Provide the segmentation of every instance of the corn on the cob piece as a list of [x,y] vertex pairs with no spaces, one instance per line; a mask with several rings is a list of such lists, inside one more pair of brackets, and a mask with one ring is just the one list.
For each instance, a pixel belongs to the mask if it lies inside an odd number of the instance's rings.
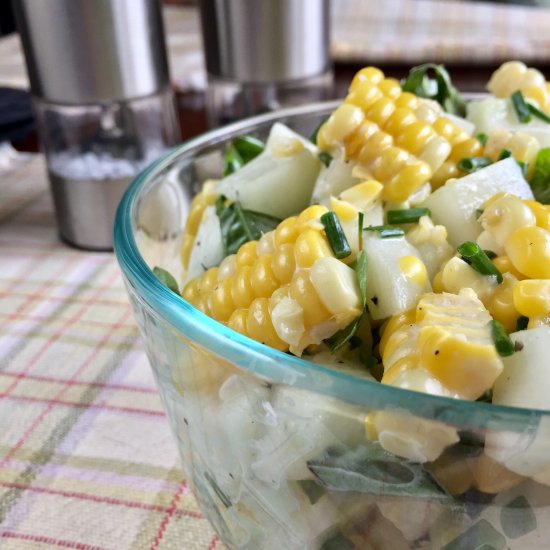
[[544,112],[550,112],[550,95],[547,83],[543,74],[539,71],[533,68],[529,68],[523,63],[519,61],[509,61],[500,66],[492,75],[487,85],[487,89],[498,98],[506,98],[519,89],[526,98],[536,103]]
[[495,348],[488,324],[492,317],[473,291],[467,287],[458,294],[426,294],[420,300],[414,314],[409,314],[408,322],[402,323],[390,320],[384,334],[381,349],[384,367],[383,383],[401,387],[408,387],[411,380],[423,371],[424,385],[422,391],[429,393],[439,393],[465,399],[475,399],[492,386],[502,369],[502,362]]
[[263,235],[259,242],[252,241],[242,245],[236,255],[227,257],[219,267],[208,270],[198,279],[187,284],[182,293],[184,298],[210,316],[236,330],[274,348],[300,355],[307,346],[319,343],[346,326],[362,313],[362,303],[355,272],[334,256],[319,218],[328,210],[319,204],[307,208],[298,216],[284,219],[274,231]]
[[217,180],[206,180],[203,184],[201,191],[194,197],[190,205],[190,208],[186,223],[184,234],[181,241],[180,254],[183,267],[187,269],[191,252],[195,238],[203,216],[205,209],[215,203],[219,195],[213,190],[217,184]]

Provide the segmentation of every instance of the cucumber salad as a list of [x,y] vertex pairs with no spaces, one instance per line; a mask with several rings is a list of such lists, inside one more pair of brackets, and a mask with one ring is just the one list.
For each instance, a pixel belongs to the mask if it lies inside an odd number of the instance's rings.
[[[465,101],[443,66],[429,64],[414,68],[399,82],[371,66],[357,72],[345,98],[311,135],[301,135],[280,122],[274,124],[265,143],[252,135],[239,136],[226,148],[222,176],[206,180],[192,202],[181,243],[182,280],[177,280],[161,268],[155,268],[156,276],[196,308],[226,326],[261,343],[321,366],[380,384],[451,399],[550,411],[550,85],[541,73],[515,60],[502,65],[490,78],[485,96]],[[370,410],[297,387],[265,383],[214,357],[203,361],[192,392],[174,373],[174,380],[185,399],[202,404],[202,425],[191,438],[195,446],[184,451],[184,461],[203,463],[199,493],[209,495],[210,518],[230,548],[322,550],[428,548],[462,549],[544,548],[550,538],[550,421],[545,417],[525,431],[474,430],[394,409]]]

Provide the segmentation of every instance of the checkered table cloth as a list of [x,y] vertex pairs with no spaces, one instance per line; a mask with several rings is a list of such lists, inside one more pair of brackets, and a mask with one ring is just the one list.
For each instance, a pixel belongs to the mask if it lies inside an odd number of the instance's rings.
[[87,253],[67,247],[59,242],[42,157],[38,155],[17,160],[8,173],[0,167],[0,549],[5,550],[68,548],[84,550],[164,549],[221,550],[223,546],[201,513],[182,476],[178,456],[137,330],[113,253]]

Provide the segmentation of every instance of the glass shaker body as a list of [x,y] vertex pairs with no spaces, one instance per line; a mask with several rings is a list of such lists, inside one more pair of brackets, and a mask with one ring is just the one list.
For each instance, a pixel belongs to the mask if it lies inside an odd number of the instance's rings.
[[[34,102],[40,136],[41,149],[45,155],[61,237],[66,241],[77,246],[99,250],[112,248],[112,225],[117,205],[129,184],[136,175],[178,142],[180,136],[173,94],[169,88],[155,94],[133,99],[78,105],[53,103],[37,97]],[[96,213],[90,217],[90,210]]]

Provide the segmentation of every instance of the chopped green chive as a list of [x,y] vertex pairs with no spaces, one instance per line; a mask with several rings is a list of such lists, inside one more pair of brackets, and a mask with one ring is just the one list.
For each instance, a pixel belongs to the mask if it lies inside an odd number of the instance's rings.
[[525,100],[521,91],[518,90],[511,95],[512,103],[516,113],[519,122],[523,123],[527,123],[531,121],[532,116],[528,105]]
[[235,172],[241,168],[245,164],[243,159],[234,144],[231,144],[227,149],[224,156],[224,162],[223,177],[227,176]]
[[526,177],[528,172],[529,167],[529,163],[524,161],[516,161],[522,171],[523,176]]
[[485,253],[490,260],[492,260],[497,257],[497,254],[491,250],[484,250]]
[[499,156],[499,160],[502,160],[508,158],[512,156],[512,151],[508,149],[502,149],[500,152]]
[[480,219],[478,218],[483,214],[484,210],[485,209],[479,208],[478,207],[475,211],[475,215],[476,219]]
[[366,304],[366,290],[368,271],[368,262],[366,252],[362,249],[356,261],[355,271],[361,295],[363,307],[364,308]]
[[318,156],[319,160],[327,167],[329,166],[333,158],[330,154],[325,152],[321,152]]
[[476,136],[478,140],[483,146],[485,146],[488,140],[488,135],[484,133],[480,133]]
[[337,215],[333,211],[329,211],[321,216],[320,220],[324,227],[330,245],[336,258],[343,259],[351,254],[351,248],[348,242]]
[[317,145],[317,135],[321,127],[325,122],[328,118],[328,116],[322,119],[311,135],[309,139],[313,144]]
[[387,213],[387,220],[389,224],[396,224],[417,223],[422,216],[429,216],[430,212],[428,208],[422,208],[418,207],[418,208],[405,209],[401,210],[389,210]]
[[483,275],[491,276],[495,276],[498,283],[502,283],[503,279],[502,274],[492,262],[485,252],[474,242],[467,241],[457,248],[457,250],[463,259],[474,269]]
[[496,349],[500,356],[509,356],[513,354],[515,350],[515,346],[503,326],[500,322],[492,319],[489,323],[494,344]]
[[233,141],[233,145],[239,154],[244,164],[246,164],[264,151],[265,147],[264,143],[260,140],[250,135],[244,135],[237,138]]
[[530,103],[526,105],[528,105],[528,109],[531,114],[537,118],[544,121],[545,122],[550,123],[550,117],[545,113]]
[[362,250],[363,246],[363,231],[364,213],[360,211],[358,215],[358,246],[359,250]]
[[525,316],[521,316],[517,319],[516,324],[516,331],[526,330],[529,322],[529,318]]
[[170,290],[179,295],[179,290],[178,285],[175,279],[169,272],[158,266],[153,267],[153,272],[160,282],[170,289]]
[[491,159],[487,157],[467,157],[462,159],[457,163],[457,167],[462,171],[469,173],[471,173],[486,167],[493,163]]
[[389,225],[384,225],[380,226],[369,226],[362,229],[365,231],[373,231],[379,233],[380,238],[388,238],[401,237],[405,234],[404,230],[398,227],[394,227]]

